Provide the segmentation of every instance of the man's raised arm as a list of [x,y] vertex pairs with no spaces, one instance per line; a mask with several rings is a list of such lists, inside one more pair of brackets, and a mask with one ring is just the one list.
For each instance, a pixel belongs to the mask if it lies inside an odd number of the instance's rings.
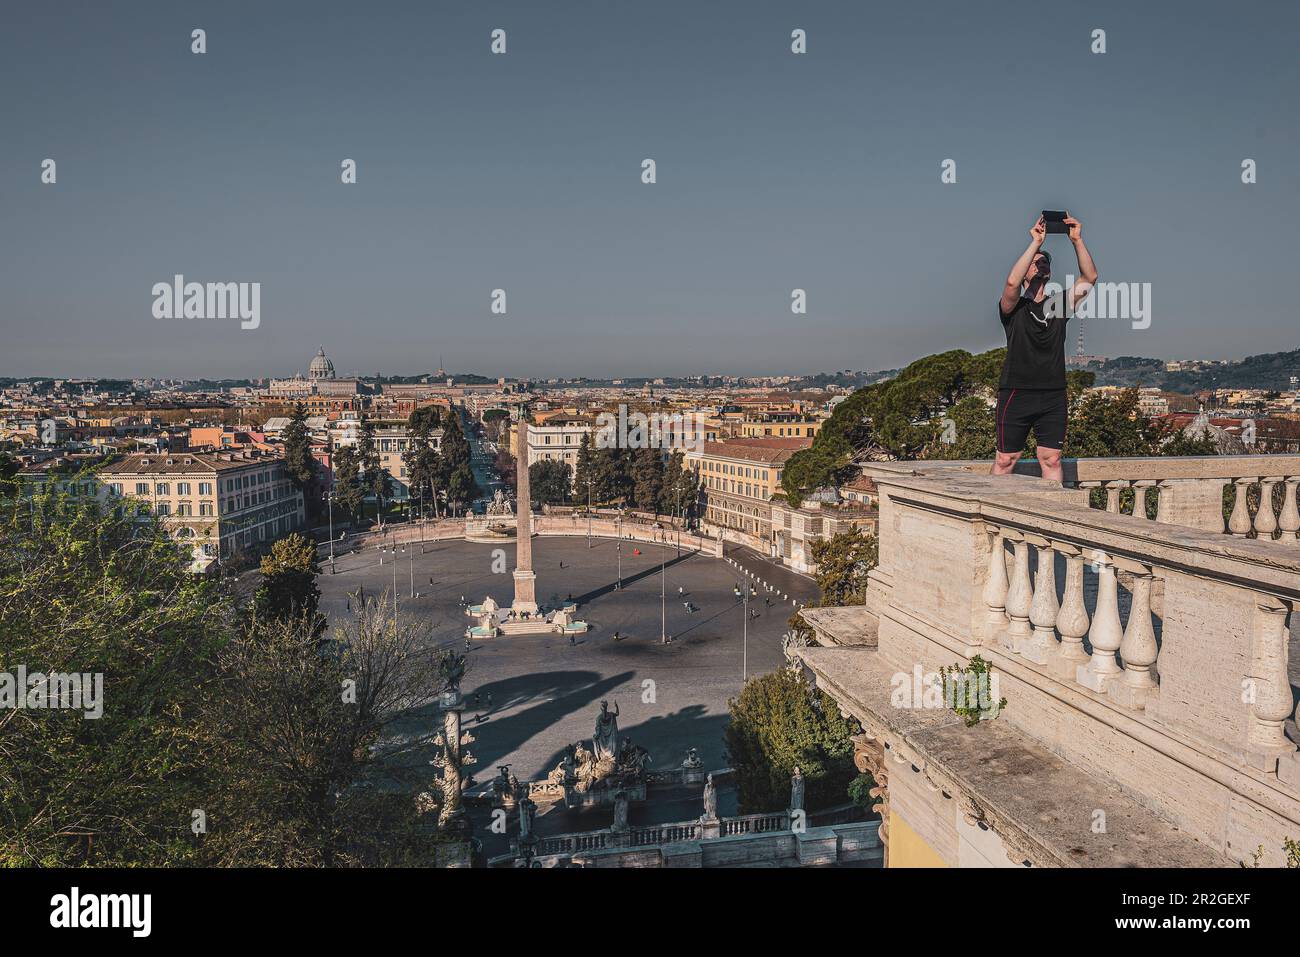
[[1074,311],[1078,302],[1088,294],[1098,278],[1098,273],[1090,253],[1082,240],[1081,231],[1081,222],[1067,215],[1063,222],[1069,227],[1068,235],[1075,249],[1079,270],[1079,277],[1071,290],[1070,310]]
[[1046,227],[1041,215],[1030,231],[1031,242],[1014,264],[1007,278],[1000,300],[1001,313],[1004,317],[1013,310],[1020,297],[1021,288],[1031,264],[1046,237]]

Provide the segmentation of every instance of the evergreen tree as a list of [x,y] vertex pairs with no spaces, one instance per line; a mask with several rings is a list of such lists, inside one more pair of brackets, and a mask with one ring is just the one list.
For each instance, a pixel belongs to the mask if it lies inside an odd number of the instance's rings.
[[581,438],[574,469],[574,476],[573,493],[576,500],[584,504],[587,500],[588,482],[592,484],[593,500],[595,489],[595,453],[590,432],[585,432]]
[[478,497],[479,489],[473,475],[472,468],[469,463],[465,462],[455,468],[450,477],[448,484],[448,498],[455,508],[461,508]]
[[374,424],[368,420],[362,423],[358,436],[357,449],[358,462],[360,467],[364,494],[376,496],[376,521],[380,521],[385,500],[389,496],[391,489],[391,477],[383,467],[374,436]]
[[632,454],[632,470],[633,498],[637,508],[653,512],[658,515],[662,499],[664,484],[664,464],[661,451],[656,448],[639,448]]
[[364,504],[364,490],[361,483],[359,458],[356,449],[351,446],[343,446],[336,451],[334,457],[334,500],[348,515],[351,521],[355,521]]
[[566,462],[559,460],[540,460],[529,467],[530,494],[533,505],[563,505],[569,501],[571,485],[571,468]]
[[663,489],[660,500],[660,510],[687,524],[694,516],[694,510],[699,494],[695,473],[685,466],[684,452],[673,449],[664,467],[664,476]]
[[804,676],[783,668],[747,682],[738,697],[729,701],[730,719],[724,732],[727,758],[736,775],[740,814],[774,811],[788,806],[791,776],[796,765],[805,776],[807,808],[813,810],[842,802],[857,772],[853,762],[854,747],[851,738],[859,730],[853,717],[842,715],[833,697],[809,684]]
[[415,410],[408,420],[408,430],[409,440],[407,448],[403,453],[403,461],[407,468],[409,492],[411,499],[420,503],[422,509],[432,504],[437,515],[437,490],[445,486],[445,482],[442,478],[442,465],[440,454],[433,443],[432,431],[439,420],[435,405]]
[[312,437],[307,428],[307,413],[300,402],[294,406],[294,412],[285,428],[285,470],[298,490],[303,493],[303,498],[311,501],[307,491],[316,479],[316,459],[312,457]]

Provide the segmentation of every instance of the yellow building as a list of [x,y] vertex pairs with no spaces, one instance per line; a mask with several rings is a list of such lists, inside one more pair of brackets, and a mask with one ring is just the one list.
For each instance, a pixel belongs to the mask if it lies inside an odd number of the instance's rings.
[[695,471],[700,482],[704,504],[704,520],[707,524],[736,530],[769,542],[771,538],[771,496],[779,490],[784,464],[795,452],[811,445],[811,439],[805,438],[740,438],[719,442],[705,442],[699,451],[686,451],[685,467]]
[[305,525],[305,505],[302,494],[288,477],[281,456],[255,450],[134,454],[100,469],[97,476],[112,500],[122,500],[120,507],[157,516],[177,540],[191,547],[197,571],[215,559],[225,558],[239,550],[261,547]]

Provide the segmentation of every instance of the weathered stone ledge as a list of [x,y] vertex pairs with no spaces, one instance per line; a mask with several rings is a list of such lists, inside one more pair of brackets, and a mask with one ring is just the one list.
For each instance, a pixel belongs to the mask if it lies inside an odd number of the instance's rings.
[[[797,655],[818,683],[860,721],[869,737],[880,740],[894,761],[892,774],[922,774],[930,787],[957,801],[966,820],[991,828],[1023,861],[1034,866],[1231,867],[1235,863],[1148,810],[1120,789],[1076,768],[1004,720],[987,721],[969,729],[955,713],[944,709],[896,708],[891,703],[891,680],[897,669],[871,648],[797,648]],[[1093,825],[1096,809],[1105,809],[1105,830],[1100,834]]]

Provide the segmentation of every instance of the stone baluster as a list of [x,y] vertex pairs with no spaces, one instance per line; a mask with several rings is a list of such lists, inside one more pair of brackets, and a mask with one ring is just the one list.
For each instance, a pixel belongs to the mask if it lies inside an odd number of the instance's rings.
[[1169,482],[1161,481],[1156,484],[1157,506],[1155,521],[1163,523],[1172,523],[1173,518],[1172,497]]
[[1269,477],[1264,477],[1260,479],[1261,487],[1261,500],[1254,519],[1254,529],[1259,540],[1271,541],[1278,524],[1273,505],[1273,489],[1280,479]]
[[1158,688],[1153,669],[1157,659],[1158,649],[1151,615],[1151,590],[1153,579],[1150,570],[1140,564],[1123,562],[1125,569],[1131,573],[1130,593],[1131,597],[1129,616],[1120,645],[1120,655],[1124,669],[1122,676],[1109,684],[1108,694],[1121,705],[1138,710],[1145,709],[1148,697]]
[[1279,756],[1296,751],[1296,746],[1286,737],[1284,725],[1292,710],[1292,699],[1288,673],[1288,606],[1277,599],[1261,595],[1257,601],[1253,622],[1251,670],[1245,688],[1245,697],[1250,707],[1250,720],[1247,736],[1248,745],[1247,762],[1252,766],[1268,772],[1276,770]]
[[1091,506],[1091,491],[1101,487],[1102,483],[1098,481],[1080,481],[1076,483],[1078,488],[1087,490],[1089,494],[1089,506]]
[[1031,636],[1022,643],[1021,654],[1030,661],[1045,665],[1056,646],[1055,627],[1059,610],[1055,581],[1055,553],[1047,539],[1027,536],[1028,540],[1037,549],[1037,564],[1029,617],[1033,627]]
[[1118,608],[1116,572],[1112,559],[1103,552],[1095,551],[1090,558],[1098,574],[1097,602],[1088,634],[1093,653],[1087,663],[1078,667],[1076,677],[1079,683],[1099,693],[1105,692],[1108,685],[1120,671],[1114,655],[1121,645],[1123,634]]
[[1109,481],[1104,483],[1106,490],[1107,499],[1105,511],[1112,513],[1120,513],[1120,491],[1128,486],[1127,481]]
[[1133,515],[1138,518],[1147,519],[1147,501],[1148,489],[1157,488],[1157,482],[1153,480],[1138,480],[1133,483],[1134,487],[1134,497]]
[[1245,537],[1253,529],[1247,501],[1249,487],[1257,480],[1253,478],[1239,478],[1233,480],[1235,495],[1234,503],[1228,524],[1228,532],[1234,536]]
[[1029,568],[1028,551],[1029,545],[1021,535],[1014,542],[1014,554],[1013,571],[1006,601],[1006,611],[1010,620],[1009,626],[1003,634],[1001,644],[1006,649],[1018,653],[1031,635],[1029,616],[1033,595]]
[[1289,476],[1284,481],[1284,498],[1283,505],[1279,518],[1279,527],[1283,541],[1293,541],[1300,536],[1300,508],[1297,503],[1297,485],[1300,485],[1300,476]]
[[1009,585],[1006,568],[1005,539],[1003,530],[994,528],[994,536],[989,559],[988,571],[982,595],[988,610],[985,642],[991,645],[1000,641],[1008,625],[1006,606]]
[[1078,668],[1087,662],[1088,656],[1081,639],[1088,633],[1090,622],[1084,599],[1084,556],[1077,547],[1059,542],[1056,547],[1065,554],[1066,574],[1063,599],[1057,618],[1056,627],[1061,639],[1049,663],[1049,670],[1058,677],[1072,681],[1077,680]]

